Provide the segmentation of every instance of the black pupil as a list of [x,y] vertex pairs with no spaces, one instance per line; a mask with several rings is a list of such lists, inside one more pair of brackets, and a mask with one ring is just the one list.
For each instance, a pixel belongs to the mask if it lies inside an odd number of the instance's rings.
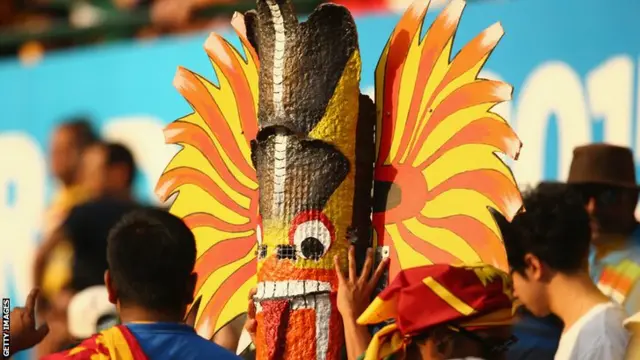
[[323,255],[324,251],[324,246],[321,241],[314,237],[306,237],[301,243],[301,251],[304,257],[308,259],[318,260]]

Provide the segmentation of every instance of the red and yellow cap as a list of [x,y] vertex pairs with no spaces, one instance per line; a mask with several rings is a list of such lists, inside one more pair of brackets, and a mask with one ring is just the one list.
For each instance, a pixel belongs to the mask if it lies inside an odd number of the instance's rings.
[[376,324],[389,320],[395,320],[393,324],[388,325],[375,334],[365,355],[365,360],[376,360],[405,350],[412,337],[438,325],[450,324],[473,329],[511,324],[514,316],[513,307],[512,284],[508,274],[490,265],[480,264],[455,266],[446,264],[435,264],[401,271],[387,288],[378,295],[357,321],[360,325]]

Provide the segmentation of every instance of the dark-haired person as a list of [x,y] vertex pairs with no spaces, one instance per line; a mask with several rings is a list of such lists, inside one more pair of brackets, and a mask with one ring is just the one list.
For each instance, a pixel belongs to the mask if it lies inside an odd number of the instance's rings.
[[64,332],[58,324],[66,321],[66,315],[64,311],[64,301],[59,301],[65,296],[61,293],[71,277],[71,269],[70,264],[73,254],[72,246],[66,241],[62,240],[52,244],[48,239],[52,237],[67,217],[72,208],[87,201],[91,197],[82,185],[79,175],[84,152],[99,139],[88,118],[74,117],[65,120],[53,131],[49,146],[49,160],[48,165],[52,176],[59,185],[44,215],[43,229],[42,234],[43,241],[37,250],[34,263],[34,285],[41,289],[41,295],[38,301],[37,312],[36,316],[42,321],[47,321],[54,331],[37,348],[38,354],[45,354],[58,347],[58,343],[65,338]]
[[526,211],[519,213],[510,224],[498,214],[494,213],[502,233],[513,278],[515,295],[535,316],[548,316],[551,312],[560,318],[565,326],[555,358],[557,360],[615,360],[624,358],[629,336],[622,324],[626,316],[624,310],[603,294],[592,281],[589,274],[588,258],[591,236],[589,217],[584,208],[581,197],[568,187],[559,187],[543,191],[534,190],[524,194],[523,200]]
[[74,257],[72,275],[70,287],[73,292],[79,291],[91,286],[102,285],[104,272],[107,268],[106,255],[107,237],[110,230],[125,214],[141,206],[134,200],[133,189],[136,173],[136,166],[132,153],[124,145],[116,143],[99,143],[88,149],[83,159],[82,172],[82,180],[85,187],[94,195],[94,199],[72,209],[61,230],[73,245]]
[[52,201],[45,225],[45,232],[50,232],[55,230],[65,218],[67,211],[85,199],[86,195],[79,183],[79,172],[84,151],[98,140],[97,136],[89,120],[84,118],[71,118],[59,125],[52,134],[50,141],[50,156],[49,165],[51,174],[60,185],[60,189]]
[[[93,199],[73,208],[62,225],[42,246],[42,252],[46,252],[64,240],[68,240],[72,246],[74,255],[71,286],[76,292],[94,285],[101,285],[104,272],[107,268],[106,259],[106,241],[109,230],[126,213],[139,207],[133,197],[132,188],[136,172],[136,166],[131,152],[125,146],[115,143],[94,143],[85,151],[82,162],[80,178],[84,188],[92,193]],[[36,265],[36,271],[41,269]]]
[[157,360],[238,359],[233,353],[199,336],[192,327],[183,323],[187,307],[192,302],[197,275],[193,271],[196,258],[196,247],[194,235],[181,220],[167,212],[156,209],[136,210],[126,216],[110,231],[107,248],[108,270],[103,274],[110,301],[115,304],[122,323],[86,340],[76,348],[43,358],[47,360],[67,359],[88,360],[101,355],[100,359],[118,359],[127,358],[135,360],[153,359]]
[[[557,351],[560,337],[563,330],[563,322],[553,314],[543,317],[537,317],[530,312],[524,306],[520,306],[517,310],[517,317],[512,328],[513,334],[519,339],[517,343],[512,346],[507,354],[507,360],[553,360]],[[540,182],[536,188],[538,192],[556,191],[561,188],[567,188],[566,184],[558,182]]]
[[82,164],[80,174],[80,179],[83,185],[90,193],[94,199],[98,199],[111,198],[119,201],[130,202],[133,200],[132,188],[136,177],[136,164],[132,152],[125,145],[118,143],[114,143],[107,142],[103,143],[97,143],[87,149],[82,160]]
[[577,147],[574,151],[567,183],[581,194],[587,211],[589,215],[592,234],[591,275],[601,291],[616,302],[623,305],[629,317],[640,310],[640,228],[634,214],[638,201],[639,188],[636,181],[635,166],[633,154],[629,148],[600,143]]
[[[55,194],[45,215],[43,230],[43,238],[48,238],[63,222],[72,208],[88,199],[88,194],[80,183],[79,175],[81,162],[85,150],[97,141],[97,136],[89,120],[78,117],[69,119],[59,125],[53,132],[50,140],[49,157],[49,164],[51,174],[60,187]],[[41,249],[38,253],[39,258],[36,262],[36,267],[42,267],[33,273],[37,275],[34,284],[41,287],[43,297],[49,300],[60,290],[70,275],[65,265],[69,258],[71,250],[69,245],[64,243],[59,245],[54,249]]]
[[[68,302],[75,293],[91,286],[103,285],[104,272],[107,268],[106,253],[106,243],[109,230],[127,213],[140,207],[135,201],[132,192],[132,186],[135,179],[136,168],[132,153],[122,144],[97,142],[87,148],[84,154],[80,174],[80,179],[84,188],[91,192],[93,199],[73,208],[60,228],[45,240],[40,250],[44,254],[61,243],[65,242],[71,244],[72,258],[68,263],[70,277],[66,279],[63,288],[52,301],[56,306],[56,322],[62,323],[56,334],[66,331],[67,312]],[[50,334],[38,349],[40,355],[45,355],[69,345],[70,337],[58,337],[59,341],[50,345],[48,339],[55,336]],[[36,262],[36,271],[42,271],[41,263]],[[35,273],[37,277],[42,273]]]

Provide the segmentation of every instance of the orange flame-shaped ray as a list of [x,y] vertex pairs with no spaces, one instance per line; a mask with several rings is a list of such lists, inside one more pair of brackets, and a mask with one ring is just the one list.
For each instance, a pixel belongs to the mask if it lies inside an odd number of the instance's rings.
[[401,193],[400,204],[374,214],[377,246],[389,246],[392,259],[389,277],[393,278],[399,270],[432,263],[471,263],[480,261],[492,264],[502,269],[507,269],[506,256],[499,231],[488,209],[492,207],[510,219],[521,208],[522,199],[508,166],[495,154],[499,152],[516,159],[522,144],[506,121],[491,110],[495,105],[511,98],[512,86],[501,82],[477,78],[479,72],[504,33],[500,24],[493,24],[471,41],[451,60],[451,48],[465,3],[461,0],[454,0],[438,15],[425,36],[421,37],[423,22],[428,9],[428,1],[417,0],[405,13],[391,36],[376,70],[376,100],[378,107],[378,126],[377,157],[375,175],[377,181],[391,182]]
[[232,23],[241,41],[246,58],[219,35],[212,33],[204,46],[219,80],[217,86],[187,69],[179,68],[174,81],[175,86],[195,112],[170,124],[165,131],[166,142],[182,146],[160,177],[156,191],[163,201],[178,193],[170,211],[183,219],[195,235],[198,255],[195,271],[198,275],[195,298],[199,304],[195,326],[201,336],[210,338],[224,325],[246,311],[246,296],[255,282],[256,261],[255,256],[258,221],[258,188],[255,171],[250,160],[250,140],[255,138],[257,131],[258,59],[246,37],[242,15],[236,15]]

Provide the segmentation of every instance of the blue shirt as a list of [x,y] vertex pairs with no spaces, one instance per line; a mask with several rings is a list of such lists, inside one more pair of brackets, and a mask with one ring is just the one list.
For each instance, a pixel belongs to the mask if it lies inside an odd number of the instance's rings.
[[509,350],[507,354],[507,360],[553,360],[559,344],[559,340],[563,329],[563,325],[559,319],[551,316],[543,318],[538,318],[527,311],[521,310],[519,319],[512,327],[513,334],[519,339]]
[[596,255],[595,248],[592,248],[590,259],[590,273],[593,280],[601,291],[615,302],[623,306],[628,316],[630,316],[640,311],[640,226],[634,232],[627,241],[621,242],[617,244],[610,244],[609,248],[601,258],[596,259]]
[[201,337],[195,332],[193,328],[185,324],[175,323],[129,323],[125,325],[132,332],[143,351],[150,360],[193,360],[208,359],[225,360],[229,359],[238,360],[240,358],[231,352],[212,342]]

